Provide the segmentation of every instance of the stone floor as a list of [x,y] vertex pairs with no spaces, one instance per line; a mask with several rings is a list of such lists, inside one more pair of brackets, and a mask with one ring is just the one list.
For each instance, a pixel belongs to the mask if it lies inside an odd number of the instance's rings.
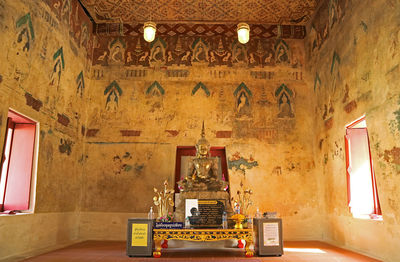
[[118,262],[122,261],[137,262],[156,261],[160,262],[167,261],[243,261],[251,262],[272,261],[314,262],[319,261],[325,262],[370,261],[379,261],[356,253],[332,246],[322,242],[313,241],[299,242],[284,242],[284,255],[280,257],[259,257],[245,258],[243,250],[236,248],[215,249],[173,248],[163,249],[163,254],[161,258],[144,257],[136,258],[126,257],[125,242],[121,241],[87,241],[25,260],[31,262],[87,262],[91,261],[100,262]]

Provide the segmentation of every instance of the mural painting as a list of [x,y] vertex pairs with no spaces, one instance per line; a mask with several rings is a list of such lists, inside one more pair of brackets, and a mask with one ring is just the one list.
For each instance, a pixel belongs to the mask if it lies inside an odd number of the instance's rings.
[[77,87],[77,88],[76,94],[79,94],[81,98],[82,98],[85,87],[84,77],[83,75],[83,71],[81,71],[76,79]]
[[344,20],[345,12],[348,7],[349,0],[328,0],[330,1],[325,1],[317,11],[312,23],[311,28],[309,34],[310,38],[310,51],[313,52],[320,49],[323,44],[328,38],[331,30],[335,28],[337,24],[341,23]]
[[117,38],[115,39],[109,43],[109,48],[108,46],[109,51],[108,53],[110,54],[109,59],[106,61],[111,65],[123,65],[125,62],[125,53],[126,45],[124,41],[121,38]]
[[115,80],[109,84],[104,91],[104,95],[106,95],[107,96],[106,103],[105,107],[107,111],[112,112],[116,112],[118,107],[119,99],[119,98],[122,94],[123,93],[121,88],[118,83]]
[[275,51],[275,63],[278,64],[290,64],[291,62],[291,57],[289,47],[287,43],[283,40],[281,39],[277,39],[277,40],[274,47]]
[[191,47],[192,49],[193,56],[192,57],[192,62],[197,63],[203,62],[204,63],[208,61],[209,61],[209,45],[201,38],[197,38],[193,43]]
[[115,155],[112,162],[113,164],[113,173],[116,175],[120,175],[123,173],[130,173],[132,172],[137,175],[141,175],[144,169],[145,165],[146,164],[140,163],[142,164],[134,163],[133,162],[133,158],[130,152],[125,152],[125,154],[121,155]]
[[59,147],[59,152],[63,154],[67,154],[69,156],[71,154],[72,150],[72,145],[74,144],[71,140],[67,139],[62,139],[61,137]]
[[258,166],[258,162],[254,160],[252,156],[250,155],[249,159],[242,157],[239,152],[237,152],[228,158],[228,168],[232,170],[241,170],[245,175],[245,173],[247,169],[251,169]]
[[277,88],[275,92],[275,96],[277,100],[277,103],[279,108],[279,112],[277,116],[279,118],[294,118],[293,106],[293,102],[294,94],[292,90],[288,88],[285,84],[283,84]]
[[90,33],[92,30],[92,22],[86,14],[82,7],[78,1],[64,0],[48,0],[44,2],[48,4],[51,9],[52,13],[56,16],[56,19],[53,19],[52,15],[47,12],[46,10],[42,10],[42,16],[51,27],[55,28],[59,27],[57,20],[63,24],[67,25],[68,30],[73,42],[77,47],[81,47],[85,49],[87,57],[91,57],[92,53],[91,51],[93,48],[93,37]]
[[247,118],[251,117],[251,104],[250,100],[252,96],[252,94],[249,88],[242,82],[236,89],[234,92],[234,95],[236,99],[235,103],[235,107],[236,117],[239,118],[243,118],[243,117]]
[[[127,66],[159,67],[164,66],[190,66],[202,64],[210,67],[221,66],[231,67],[235,66],[253,68],[261,68],[278,64],[291,67],[301,67],[303,59],[301,51],[294,53],[290,47],[288,42],[282,39],[275,39],[255,38],[245,45],[239,43],[235,37],[227,37],[223,36],[213,37],[203,37],[183,36],[178,35],[158,37],[149,44],[145,42],[141,36],[107,37],[96,37],[96,42],[93,52],[93,65],[101,65],[106,66],[110,64],[110,60],[118,63]],[[118,43],[124,43],[112,48],[110,43]]]
[[199,82],[193,89],[191,93],[192,96],[194,96],[197,92],[199,89],[203,90],[206,96],[208,97],[210,96],[210,92],[206,86],[201,82]]
[[164,89],[159,82],[155,81],[147,88],[146,92],[146,98],[148,99],[147,104],[148,104],[152,105],[149,111],[151,113],[158,112],[163,110],[163,97],[165,93]]
[[65,66],[63,50],[63,47],[62,47],[56,51],[53,56],[54,65],[53,68],[50,78],[50,85],[55,86],[57,87],[57,91],[58,90],[60,83],[62,72],[64,70]]
[[[9,69],[9,74],[10,78],[15,80],[21,83],[27,78],[30,72],[29,52],[31,49],[35,39],[35,33],[30,13],[28,13],[16,20],[16,38],[13,42],[12,46],[7,52],[7,57]],[[17,57],[19,59],[14,59]]]

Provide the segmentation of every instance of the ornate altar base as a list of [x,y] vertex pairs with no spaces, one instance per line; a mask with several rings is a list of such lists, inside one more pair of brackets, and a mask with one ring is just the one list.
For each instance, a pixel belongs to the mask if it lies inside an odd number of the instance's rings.
[[199,241],[214,241],[230,239],[242,240],[246,240],[245,253],[246,257],[252,257],[254,253],[250,248],[250,246],[253,242],[253,233],[252,229],[173,229],[169,230],[159,229],[153,229],[153,238],[155,245],[155,250],[152,255],[155,257],[161,257],[161,244],[163,240],[169,240],[173,239],[176,240]]

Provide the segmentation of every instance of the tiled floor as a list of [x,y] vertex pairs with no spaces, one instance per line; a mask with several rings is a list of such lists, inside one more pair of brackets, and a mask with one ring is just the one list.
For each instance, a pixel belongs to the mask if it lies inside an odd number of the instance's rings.
[[342,249],[320,242],[313,241],[301,242],[284,242],[284,255],[280,257],[260,257],[244,258],[244,251],[236,248],[214,249],[191,249],[175,248],[163,249],[163,254],[161,258],[143,257],[139,257],[131,258],[126,255],[125,242],[101,241],[87,241],[29,259],[23,261],[36,262],[88,262],[92,261],[99,262],[119,262],[123,261],[132,262],[139,262],[156,261],[160,262],[169,261],[243,261],[251,262],[272,261],[314,262],[318,261],[327,262],[370,261],[378,261],[347,250]]

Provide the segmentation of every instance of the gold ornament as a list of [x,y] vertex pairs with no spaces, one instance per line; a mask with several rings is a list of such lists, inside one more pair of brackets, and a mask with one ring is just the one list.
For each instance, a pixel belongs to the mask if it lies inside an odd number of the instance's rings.
[[169,214],[169,206],[173,207],[174,205],[173,199],[172,197],[175,191],[171,189],[167,189],[168,184],[167,180],[165,180],[164,185],[164,190],[160,192],[155,188],[154,187],[154,191],[157,195],[153,197],[154,204],[158,207],[158,220],[168,220],[168,215],[172,220],[172,215]]

